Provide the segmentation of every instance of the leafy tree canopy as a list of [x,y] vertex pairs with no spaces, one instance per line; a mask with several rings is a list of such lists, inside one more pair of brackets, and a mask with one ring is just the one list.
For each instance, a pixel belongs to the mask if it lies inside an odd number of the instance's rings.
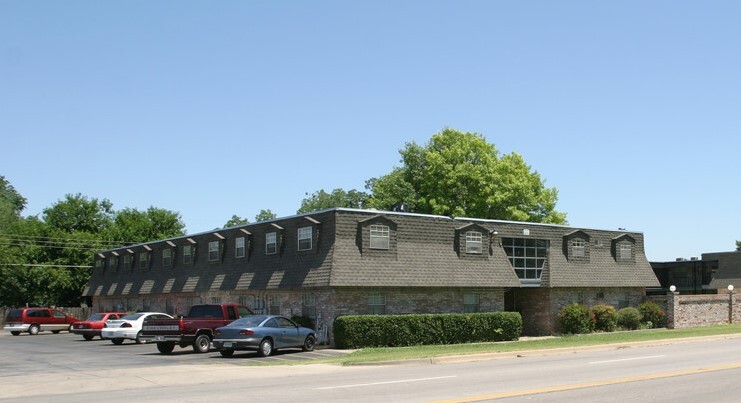
[[349,191],[341,189],[334,189],[330,194],[322,189],[310,195],[307,193],[307,197],[302,200],[301,205],[297,212],[299,214],[315,211],[338,207],[355,208],[362,208],[369,196],[367,193],[353,189]]
[[269,209],[261,209],[259,213],[255,216],[255,220],[258,222],[276,218],[278,216]]
[[741,253],[741,241],[736,241],[736,251],[740,251]]
[[232,215],[232,217],[224,224],[223,228],[233,227],[235,226],[244,225],[249,223],[249,220],[245,218],[245,219],[242,218],[237,215]]
[[495,146],[487,142],[482,135],[447,128],[433,136],[427,145],[421,146],[414,143],[407,143],[405,148],[400,150],[402,166],[394,168],[390,173],[379,178],[372,178],[366,182],[366,188],[372,192],[367,202],[368,207],[388,210],[398,203],[404,202],[415,212],[428,214],[562,224],[566,224],[566,214],[555,210],[558,194],[556,188],[546,188],[541,177],[516,153],[500,156]]
[[182,221],[180,214],[175,212],[151,206],[145,211],[140,211],[136,209],[126,208],[116,213],[110,233],[111,233],[110,239],[121,244],[127,244],[140,243],[160,239],[170,238],[185,235],[185,225]]
[[12,224],[12,223],[20,219],[22,210],[26,207],[26,199],[19,194],[14,188],[5,178],[6,177],[0,175],[0,231],[6,231]]

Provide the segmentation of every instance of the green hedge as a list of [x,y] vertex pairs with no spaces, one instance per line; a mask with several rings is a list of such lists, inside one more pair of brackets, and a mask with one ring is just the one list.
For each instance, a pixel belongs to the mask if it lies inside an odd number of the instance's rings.
[[515,340],[521,335],[523,325],[521,314],[514,312],[492,312],[488,313],[456,314],[373,315],[349,315],[336,318],[333,325],[335,345],[339,348],[393,347],[420,345],[445,344]]

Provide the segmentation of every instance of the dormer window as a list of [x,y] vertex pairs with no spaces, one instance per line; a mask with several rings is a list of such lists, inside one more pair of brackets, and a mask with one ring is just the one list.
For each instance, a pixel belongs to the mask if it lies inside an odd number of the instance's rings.
[[245,257],[246,253],[246,248],[245,237],[237,237],[235,240],[235,258],[241,258]]
[[298,251],[308,250],[312,250],[312,227],[303,227],[298,229]]
[[265,234],[266,250],[266,254],[270,255],[271,254],[276,254],[277,252],[277,233],[275,232],[269,232]]
[[173,258],[172,260],[173,255],[172,251],[174,251],[170,248],[166,248],[162,250],[162,263],[163,267],[170,267],[172,266]]
[[219,241],[210,241],[208,245],[208,260],[211,262],[218,261],[219,259],[220,252]]
[[465,235],[465,247],[466,253],[473,254],[481,254],[483,250],[483,237],[481,232],[475,231],[468,231]]
[[618,258],[621,260],[631,260],[632,258],[632,244],[628,243],[622,243],[619,245],[618,254]]
[[371,249],[389,249],[390,230],[389,226],[385,225],[372,225],[369,227],[370,235],[370,245],[369,245]]
[[572,240],[572,256],[576,258],[581,258],[585,257],[585,248],[586,250],[585,241],[582,239],[576,239]]

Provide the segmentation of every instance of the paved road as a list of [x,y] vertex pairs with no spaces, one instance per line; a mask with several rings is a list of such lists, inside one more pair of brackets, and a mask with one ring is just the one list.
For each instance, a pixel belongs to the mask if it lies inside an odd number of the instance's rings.
[[[741,338],[723,338],[664,345],[575,350],[551,355],[538,352],[510,355],[506,358],[421,360],[400,364],[344,367],[323,365],[257,367],[244,364],[252,361],[250,356],[224,360],[216,353],[201,355],[187,352],[161,357],[153,346],[131,345],[115,346],[107,342],[79,342],[69,335],[23,337],[0,337],[4,357],[28,357],[26,363],[4,361],[0,373],[0,400],[32,402],[98,400],[113,402],[144,401],[148,402],[217,400],[221,401],[284,402],[308,401],[357,402],[393,401],[406,402],[445,401],[450,402],[503,400],[518,402],[550,402],[576,400],[595,402],[654,401],[691,401],[736,402],[741,391],[738,380],[741,375]],[[10,372],[7,367],[32,371],[28,374]],[[35,346],[38,352],[22,351],[29,346]],[[96,361],[89,369],[80,366]]]

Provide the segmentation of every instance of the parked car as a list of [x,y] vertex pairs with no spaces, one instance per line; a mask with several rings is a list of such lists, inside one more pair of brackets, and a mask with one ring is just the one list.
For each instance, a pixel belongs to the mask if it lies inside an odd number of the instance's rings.
[[213,330],[219,327],[224,326],[241,317],[252,315],[252,310],[248,307],[236,304],[199,304],[191,307],[187,316],[178,319],[168,320],[149,319],[144,322],[141,340],[145,342],[156,341],[158,351],[163,354],[170,354],[176,346],[184,347],[191,346],[196,353],[206,353],[210,351],[213,334]]
[[107,327],[106,321],[110,319],[119,319],[128,314],[129,313],[113,312],[104,313],[95,313],[89,316],[86,320],[74,322],[71,328],[71,332],[75,334],[82,335],[85,340],[90,341],[96,336],[101,337],[101,330],[105,327]]
[[124,316],[116,320],[107,320],[105,328],[101,329],[101,337],[105,339],[110,339],[113,344],[119,345],[123,343],[125,339],[135,340],[137,344],[143,343],[140,338],[143,321],[148,318],[157,319],[173,318],[166,313],[154,312],[139,312]]
[[316,338],[315,331],[309,328],[302,327],[289,319],[281,316],[269,315],[254,315],[241,318],[225,326],[215,329],[213,343],[214,347],[219,350],[220,354],[225,357],[231,357],[236,350],[252,350],[257,351],[258,355],[264,357],[268,356],[278,349],[287,348],[300,348],[304,351],[310,351],[314,349]]
[[12,335],[16,336],[23,332],[27,332],[32,335],[36,335],[41,331],[50,331],[55,334],[65,330],[70,330],[72,323],[79,320],[57,309],[49,308],[21,308],[11,310],[7,315],[4,330],[8,330]]

